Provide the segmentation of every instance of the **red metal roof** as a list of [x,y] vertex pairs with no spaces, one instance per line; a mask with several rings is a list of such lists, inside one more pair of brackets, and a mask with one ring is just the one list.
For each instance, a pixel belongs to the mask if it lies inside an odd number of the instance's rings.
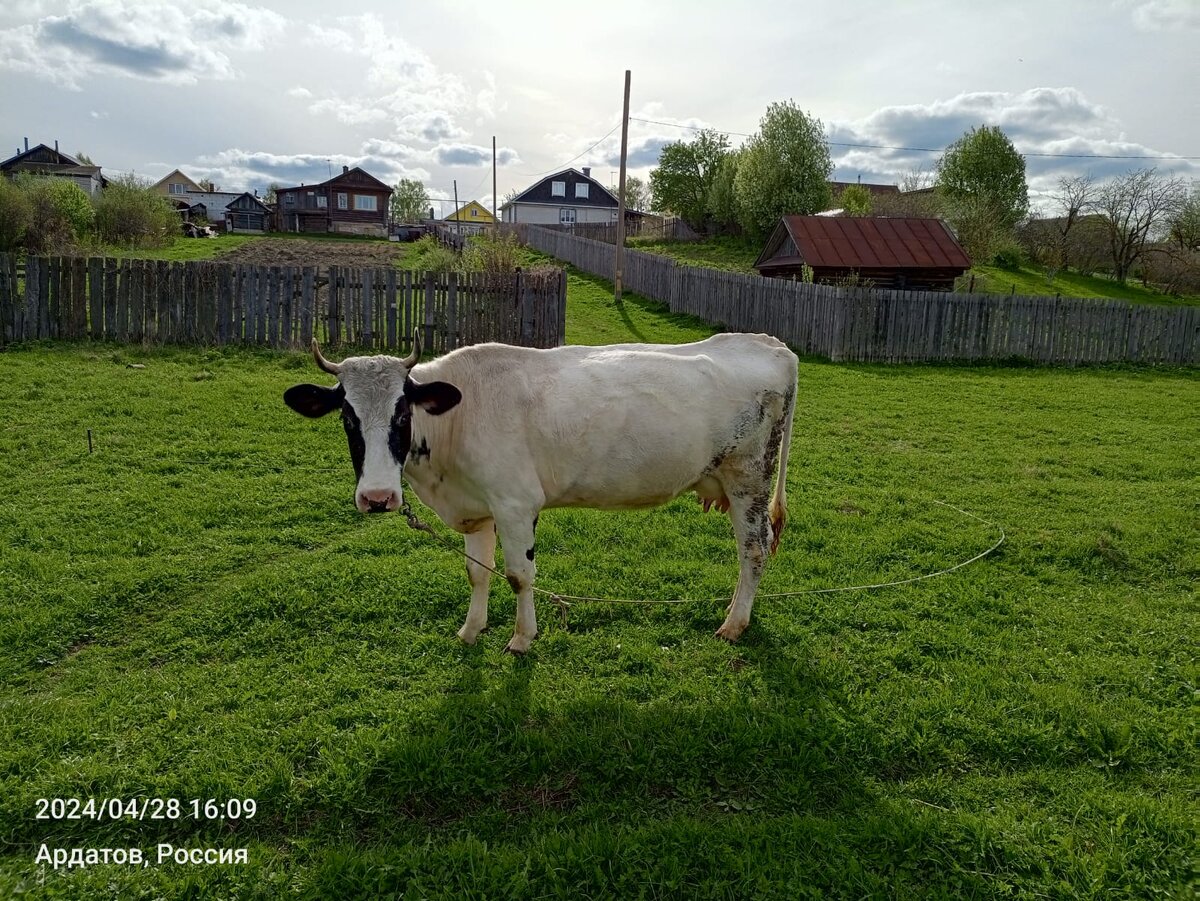
[[[940,219],[800,216],[783,216],[782,221],[798,250],[799,260],[814,268],[826,267],[863,269],[882,268],[970,268],[971,261],[945,224]],[[797,257],[774,257],[756,263],[761,268],[797,262]]]

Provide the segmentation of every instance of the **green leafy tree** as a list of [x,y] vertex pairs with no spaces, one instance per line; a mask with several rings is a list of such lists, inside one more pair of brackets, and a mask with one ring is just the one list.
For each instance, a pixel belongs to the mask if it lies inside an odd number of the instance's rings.
[[95,164],[89,156],[82,151],[77,151],[74,155],[75,159],[82,165],[86,165],[91,166]]
[[627,176],[625,188],[626,207],[631,210],[644,211],[650,207],[651,195],[648,185],[641,179],[635,176]]
[[1180,249],[1192,251],[1200,251],[1200,182],[1193,182],[1190,194],[1181,204],[1179,210],[1171,222],[1169,230],[1170,241]]
[[709,193],[720,163],[729,150],[727,136],[712,130],[703,130],[691,141],[674,142],[664,146],[660,154],[658,166],[650,172],[650,185],[655,209],[675,213],[697,231],[703,229],[707,218]]
[[937,187],[952,207],[956,205],[969,209],[974,217],[992,219],[1001,230],[1010,230],[1027,215],[1029,207],[1025,160],[1000,128],[991,125],[972,129],[949,147],[937,163]]
[[872,211],[872,196],[869,189],[859,184],[852,184],[843,189],[837,203],[844,211],[847,216],[870,216]]
[[264,196],[263,201],[265,204],[272,205],[277,203],[278,197],[277,197],[279,188],[283,186],[273,181],[268,187]]
[[749,139],[742,152],[734,183],[741,225],[751,235],[759,239],[771,230],[783,214],[809,215],[828,208],[831,196],[828,181],[833,169],[820,120],[805,113],[792,100],[771,104],[762,118],[759,131]]
[[69,249],[85,237],[92,227],[94,213],[91,201],[83,190],[69,179],[32,175],[23,175],[14,180],[14,186],[25,196],[28,215],[22,245],[28,253],[56,253]]
[[725,155],[718,165],[717,171],[709,191],[707,206],[709,218],[719,231],[728,232],[739,232],[737,197],[735,187],[735,181],[741,157],[740,151],[733,151]]
[[417,222],[427,216],[430,200],[427,192],[422,182],[414,179],[401,179],[393,188],[393,192],[390,203],[390,211],[392,220],[396,222]]
[[95,225],[98,238],[105,243],[133,247],[156,247],[168,245],[180,231],[180,218],[166,197],[151,190],[149,182],[130,174],[111,180],[95,203]]

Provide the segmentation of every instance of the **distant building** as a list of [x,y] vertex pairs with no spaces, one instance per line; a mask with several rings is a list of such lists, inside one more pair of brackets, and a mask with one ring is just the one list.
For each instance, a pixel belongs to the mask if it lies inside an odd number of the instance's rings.
[[203,193],[205,189],[201,185],[190,178],[179,169],[175,169],[150,187],[153,191],[174,198],[181,198],[189,192]]
[[971,266],[971,261],[946,224],[939,219],[805,216],[783,216],[772,232],[754,265],[761,275],[772,277],[800,278],[806,267],[811,268],[814,282],[825,283],[856,275],[878,287],[908,290],[952,290],[955,279]]
[[569,226],[581,223],[616,222],[619,205],[618,198],[590,175],[591,169],[585,166],[581,172],[574,169],[566,169],[544,178],[517,195],[513,200],[501,207],[502,221],[544,225],[558,225]]
[[392,188],[358,167],[351,168],[344,166],[341,174],[319,184],[276,188],[275,226],[279,231],[345,233],[387,237],[389,206]]
[[102,176],[101,167],[90,164],[82,164],[77,160],[58,150],[57,140],[53,149],[43,143],[29,149],[27,140],[25,150],[0,163],[0,173],[9,177],[22,173],[68,179],[77,185],[94,200],[108,181]]

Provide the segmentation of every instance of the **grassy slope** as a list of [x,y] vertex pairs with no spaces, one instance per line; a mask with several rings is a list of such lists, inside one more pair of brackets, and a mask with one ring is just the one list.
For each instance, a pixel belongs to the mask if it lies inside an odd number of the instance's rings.
[[[735,648],[712,639],[722,603],[660,608],[576,606],[569,633],[540,605],[542,636],[525,660],[503,656],[514,608],[503,581],[493,584],[492,629],[475,649],[454,642],[468,593],[460,559],[389,517],[360,518],[350,507],[352,480],[337,422],[296,418],[277,399],[290,383],[321,378],[305,357],[236,351],[141,351],[45,346],[5,353],[0,617],[0,891],[22,888],[32,897],[280,897],[378,897],[403,890],[416,897],[653,896],[782,898],[875,895],[1145,897],[1155,890],[1180,895],[1196,833],[1189,793],[1196,761],[1191,688],[1197,566],[1192,516],[1200,384],[1190,372],[803,365],[789,492],[791,524],[762,591],[867,583],[936,570],[988,546],[991,530],[930,503],[940,497],[1004,523],[1010,539],[998,556],[943,579],[893,590],[759,602],[748,636]],[[539,528],[540,583],[573,594],[721,598],[735,578],[727,520],[684,498],[660,510],[623,514],[550,510]],[[254,797],[260,815],[242,824],[46,822],[33,819],[39,796]],[[687,340],[708,333],[633,297],[615,310],[603,282],[572,275],[568,330],[572,341]],[[105,867],[38,875],[37,847],[152,847],[159,840],[187,847],[250,847],[249,867]]]

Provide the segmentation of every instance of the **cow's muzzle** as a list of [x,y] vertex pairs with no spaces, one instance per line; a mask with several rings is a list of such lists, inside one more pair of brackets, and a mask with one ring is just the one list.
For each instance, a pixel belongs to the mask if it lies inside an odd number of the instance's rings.
[[356,494],[356,505],[360,512],[369,513],[380,513],[397,510],[400,504],[400,499],[397,492],[391,489],[384,489],[380,490],[361,491]]

